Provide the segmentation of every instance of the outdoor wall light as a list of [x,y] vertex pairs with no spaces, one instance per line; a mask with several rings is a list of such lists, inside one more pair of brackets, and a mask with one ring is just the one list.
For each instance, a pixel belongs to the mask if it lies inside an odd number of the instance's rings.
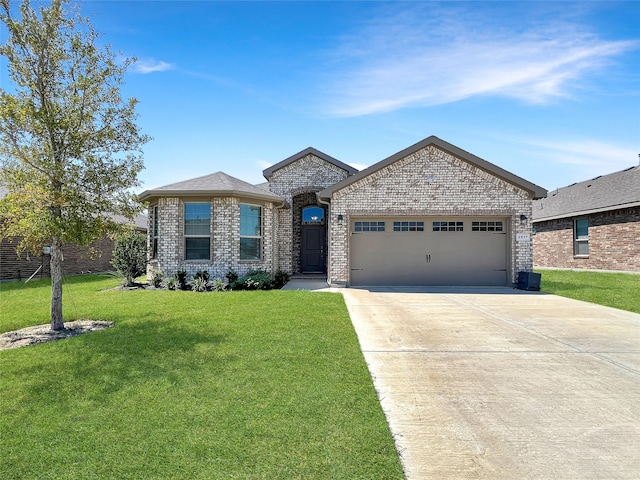
[[338,225],[342,225],[343,224],[343,220],[344,218],[342,214],[341,214],[337,215],[337,217]]
[[520,216],[520,220],[523,222],[527,220],[529,218],[526,215],[522,214]]

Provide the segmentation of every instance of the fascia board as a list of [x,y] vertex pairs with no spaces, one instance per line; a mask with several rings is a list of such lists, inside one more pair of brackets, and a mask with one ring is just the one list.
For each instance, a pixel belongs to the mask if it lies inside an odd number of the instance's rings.
[[592,214],[605,212],[609,211],[636,207],[640,206],[640,201],[630,203],[615,205],[586,210],[567,212],[553,216],[537,218],[530,221],[533,223],[537,223],[545,221],[560,219],[565,218],[572,218]]
[[142,201],[148,202],[153,199],[171,197],[171,198],[186,197],[240,197],[272,202],[284,202],[284,199],[276,195],[262,194],[236,190],[202,190],[198,191],[190,190],[151,190],[141,193],[138,198]]

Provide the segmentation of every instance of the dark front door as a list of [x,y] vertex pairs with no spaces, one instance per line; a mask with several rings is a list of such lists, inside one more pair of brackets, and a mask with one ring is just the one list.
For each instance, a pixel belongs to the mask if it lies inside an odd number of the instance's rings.
[[313,273],[326,272],[326,262],[325,258],[326,244],[326,229],[325,225],[302,225],[302,247],[301,251],[302,261],[302,273]]

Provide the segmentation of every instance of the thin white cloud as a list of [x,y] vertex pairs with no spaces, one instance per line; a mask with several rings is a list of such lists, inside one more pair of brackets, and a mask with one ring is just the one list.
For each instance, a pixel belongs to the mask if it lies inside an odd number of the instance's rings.
[[441,9],[403,4],[402,9],[391,13],[385,10],[385,17],[372,21],[347,38],[334,53],[335,70],[328,81],[331,113],[337,116],[358,116],[416,106],[427,106],[449,103],[480,95],[506,96],[530,103],[542,103],[563,97],[571,97],[573,90],[587,74],[601,69],[619,55],[638,47],[635,41],[608,41],[600,39],[568,19],[556,19],[547,24],[538,19],[508,21],[490,16],[496,11],[468,13],[449,7]]
[[157,61],[153,59],[146,59],[144,60],[139,60],[134,63],[131,68],[133,72],[144,74],[147,74],[156,72],[160,72],[174,69],[175,67],[173,64],[162,61]]
[[526,142],[538,151],[537,156],[558,164],[566,164],[578,167],[584,180],[594,176],[607,174],[624,169],[637,164],[638,152],[632,148],[589,139],[575,140],[565,141],[544,141],[534,140]]

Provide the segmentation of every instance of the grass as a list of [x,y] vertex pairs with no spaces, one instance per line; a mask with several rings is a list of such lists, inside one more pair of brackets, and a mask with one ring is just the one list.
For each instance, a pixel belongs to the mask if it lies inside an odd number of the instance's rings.
[[634,274],[563,270],[545,270],[537,271],[542,274],[541,281],[541,291],[548,293],[567,297],[616,308],[633,312],[640,313],[640,275]]
[[[65,313],[67,321],[86,318],[111,320],[117,323],[112,328],[56,342],[0,352],[0,452],[0,478],[67,479],[117,478],[121,479],[166,478],[223,479],[404,479],[399,459],[341,296],[327,293],[273,291],[210,293],[111,290],[119,281],[108,277],[87,276],[68,279],[65,288]],[[47,322],[50,290],[46,280],[23,285],[15,283],[0,284],[0,332]]]

